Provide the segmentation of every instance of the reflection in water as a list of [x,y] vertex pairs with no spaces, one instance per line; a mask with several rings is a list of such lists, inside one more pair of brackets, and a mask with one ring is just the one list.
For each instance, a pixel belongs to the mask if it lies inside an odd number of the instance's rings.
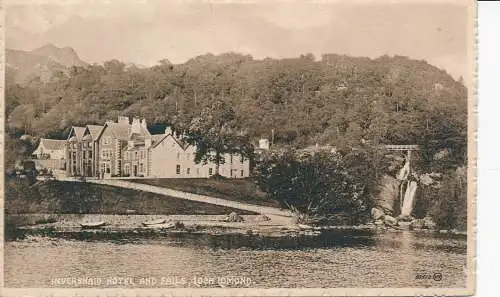
[[[90,285],[76,285],[54,284],[54,279],[69,277],[96,277],[104,280],[97,286],[102,287],[120,286],[121,284],[106,283],[107,278],[126,277],[133,281],[121,285],[129,287],[196,287],[241,286],[277,287],[465,287],[466,239],[408,232],[393,232],[374,234],[360,231],[356,232],[327,232],[315,237],[266,238],[244,235],[205,235],[183,234],[158,235],[147,238],[129,236],[126,241],[83,233],[66,234],[66,239],[55,239],[38,242],[20,241],[5,243],[5,280],[8,287],[28,286],[33,287],[68,287],[77,286],[86,287]],[[443,273],[443,280],[416,279],[417,273],[431,275],[437,272]],[[251,283],[227,283],[229,277],[251,280]],[[207,283],[195,281],[195,277],[204,277],[216,281]],[[154,283],[143,283],[142,278],[154,279]]]

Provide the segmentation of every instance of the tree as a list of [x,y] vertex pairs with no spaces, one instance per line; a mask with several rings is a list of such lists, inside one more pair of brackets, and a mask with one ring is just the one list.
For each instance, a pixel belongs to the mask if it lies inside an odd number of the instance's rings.
[[195,163],[206,163],[211,162],[215,163],[215,176],[219,176],[219,166],[225,162],[225,158],[224,154],[240,154],[242,157],[251,158],[253,151],[253,147],[250,143],[247,134],[241,128],[238,120],[232,107],[222,100],[218,100],[208,107],[202,109],[201,116],[193,119],[183,138],[188,143],[196,146]]
[[456,229],[466,230],[467,226],[467,179],[465,167],[461,167],[453,171],[447,171],[443,177],[443,180],[437,194],[437,200],[431,208],[430,214],[434,219],[437,225],[441,229]]
[[299,147],[316,144],[330,144],[338,147],[358,147],[361,139],[374,143],[397,144],[418,144],[429,149],[426,154],[432,163],[433,150],[440,151],[445,149],[450,151],[449,168],[460,166],[466,161],[467,117],[467,88],[443,71],[424,62],[401,57],[361,58],[327,54],[318,62],[310,54],[295,58],[254,60],[250,57],[232,53],[218,55],[206,54],[175,65],[163,59],[154,67],[137,68],[115,60],[108,61],[101,65],[74,66],[64,73],[55,72],[52,80],[46,82],[38,80],[27,81],[22,86],[9,79],[6,83],[6,104],[7,126],[10,133],[31,134],[38,137],[59,135],[70,125],[100,124],[119,115],[145,115],[150,123],[167,124],[175,115],[182,116],[187,130],[193,118],[200,117],[201,110],[220,99],[231,105],[238,117],[239,126],[244,127],[252,140],[270,136],[272,129],[275,133],[275,144]]
[[262,189],[279,202],[282,206],[290,209],[303,217],[316,218],[330,217],[338,215],[347,215],[351,223],[357,223],[367,216],[368,211],[373,204],[373,199],[375,192],[376,179],[372,165],[365,152],[334,153],[324,152],[303,155],[292,151],[288,151],[283,154],[274,154],[265,159],[258,167],[259,177],[258,181]]

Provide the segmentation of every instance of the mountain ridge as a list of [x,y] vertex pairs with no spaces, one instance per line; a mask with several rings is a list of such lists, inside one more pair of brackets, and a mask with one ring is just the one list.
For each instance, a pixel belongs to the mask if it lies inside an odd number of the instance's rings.
[[42,81],[47,81],[58,71],[66,72],[69,67],[74,66],[84,66],[89,64],[80,58],[76,51],[71,47],[58,47],[51,43],[48,44],[30,51],[6,48],[6,72],[7,78],[12,80],[17,83],[23,84],[38,77]]

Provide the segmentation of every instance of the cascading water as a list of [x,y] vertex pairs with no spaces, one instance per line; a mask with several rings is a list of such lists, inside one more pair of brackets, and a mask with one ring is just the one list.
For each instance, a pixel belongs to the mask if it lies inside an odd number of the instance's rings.
[[401,182],[400,189],[400,195],[399,195],[401,203],[401,216],[410,216],[412,211],[413,211],[415,196],[417,188],[417,183],[414,181],[409,181],[408,178],[410,175],[410,157],[409,154],[403,167],[400,171],[397,177]]
[[411,181],[406,189],[405,194],[403,199],[403,203],[401,209],[401,215],[404,216],[410,216],[413,210],[416,191],[417,189],[417,184],[415,181]]
[[397,177],[398,180],[403,181],[407,179],[409,174],[410,169],[409,166],[409,161],[407,160],[404,165],[399,172],[399,173]]

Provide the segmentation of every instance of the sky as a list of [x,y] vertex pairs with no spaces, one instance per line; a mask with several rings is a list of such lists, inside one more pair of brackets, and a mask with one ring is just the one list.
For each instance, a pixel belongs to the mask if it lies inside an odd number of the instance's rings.
[[462,1],[454,2],[407,1],[403,3],[384,1],[311,1],[223,2],[164,0],[74,0],[36,2],[46,4],[30,4],[36,1],[19,0],[7,5],[6,16],[6,47],[12,49],[31,50],[49,43],[61,47],[72,46],[83,60],[92,63],[114,59],[151,67],[164,57],[174,63],[181,63],[195,56],[207,53],[218,54],[229,51],[249,54],[258,59],[269,57],[277,58],[298,56],[310,52],[318,57],[325,53],[334,53],[375,58],[384,55],[401,55],[416,59],[423,59],[434,65],[444,69],[456,78],[469,76],[468,61],[467,7]]

